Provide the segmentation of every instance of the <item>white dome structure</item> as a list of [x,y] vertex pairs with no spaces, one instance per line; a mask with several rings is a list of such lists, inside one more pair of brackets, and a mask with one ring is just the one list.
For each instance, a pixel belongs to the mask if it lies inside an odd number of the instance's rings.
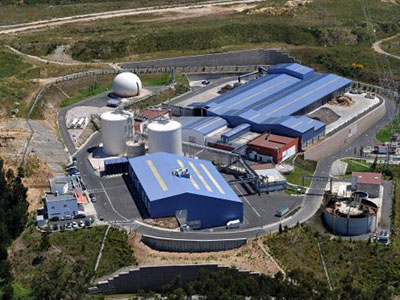
[[149,153],[162,152],[166,152],[175,154],[182,155],[182,134],[181,125],[179,122],[172,120],[156,120],[148,125],[147,128],[148,139]]
[[101,117],[102,132],[103,148],[105,153],[109,155],[120,155],[126,153],[126,145],[128,136],[132,135],[134,129],[132,123],[133,125],[133,113],[128,112],[124,111],[110,111],[102,114]]
[[142,84],[140,79],[136,74],[129,72],[124,72],[119,74],[114,78],[114,79],[112,83],[113,92],[118,96],[128,98],[126,97],[131,97],[139,95],[142,87]]

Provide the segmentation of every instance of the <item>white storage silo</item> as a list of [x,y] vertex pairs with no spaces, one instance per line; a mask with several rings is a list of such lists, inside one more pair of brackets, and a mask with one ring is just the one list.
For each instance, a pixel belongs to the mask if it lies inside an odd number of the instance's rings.
[[162,152],[166,152],[181,155],[183,154],[182,149],[182,134],[181,125],[179,122],[172,120],[157,120],[150,123],[147,127],[149,153]]
[[120,155],[125,153],[126,149],[127,137],[132,134],[134,134],[129,131],[134,130],[130,124],[133,118],[133,114],[129,112],[123,111],[109,111],[111,112],[106,112],[101,115],[102,135],[103,143],[103,147],[105,152],[110,155]]

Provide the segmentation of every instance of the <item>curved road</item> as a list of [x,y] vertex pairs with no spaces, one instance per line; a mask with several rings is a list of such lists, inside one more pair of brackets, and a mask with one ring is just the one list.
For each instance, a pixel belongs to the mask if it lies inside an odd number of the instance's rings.
[[[121,206],[119,202],[113,204],[111,197],[105,192],[109,205],[102,207],[97,204],[96,208],[101,215],[112,216],[112,218],[121,220],[130,229],[139,233],[162,238],[200,240],[212,240],[246,238],[254,237],[258,235],[277,231],[280,223],[284,226],[292,227],[299,223],[303,223],[310,219],[318,210],[322,201],[322,196],[309,194],[304,196],[302,208],[293,216],[276,223],[254,228],[242,230],[218,231],[198,231],[187,233],[162,229],[146,225],[140,222],[141,217],[134,202],[127,201]],[[89,190],[103,192],[107,184],[109,189],[115,188],[119,190],[115,197],[131,197],[125,184],[119,177],[113,178],[100,178],[93,174],[93,171],[87,159],[87,149],[98,144],[102,141],[99,133],[93,135],[87,143],[78,151],[73,144],[67,132],[65,121],[66,112],[72,107],[60,111],[59,116],[59,121],[60,131],[66,146],[70,154],[76,156],[78,160],[78,167]],[[353,155],[354,149],[362,146],[374,144],[375,140],[375,133],[383,126],[395,117],[395,103],[391,101],[385,101],[387,112],[384,118],[369,128],[360,136],[350,144],[346,144],[341,150],[320,160],[315,171],[315,176],[329,176],[331,167],[334,161],[342,157],[348,157]],[[104,94],[104,97],[96,98],[91,98],[82,102],[86,105],[103,106],[107,99]],[[313,181],[310,187],[310,191],[320,191],[325,189],[327,182]],[[137,212],[128,216],[127,213],[133,211]]]
[[380,40],[373,43],[372,48],[375,52],[382,54],[398,59],[400,59],[400,56],[392,54],[388,52],[387,52],[381,48],[381,44],[384,42],[388,41],[400,36],[400,34],[396,34],[396,35]]

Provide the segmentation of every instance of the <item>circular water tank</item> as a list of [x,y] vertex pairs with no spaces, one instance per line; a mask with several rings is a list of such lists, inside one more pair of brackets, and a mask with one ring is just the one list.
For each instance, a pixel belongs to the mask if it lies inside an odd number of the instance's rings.
[[147,129],[148,137],[149,153],[162,152],[166,152],[175,154],[182,155],[182,138],[181,125],[179,122],[171,120],[156,120],[148,125]]
[[135,74],[130,72],[125,72],[118,74],[114,79],[112,83],[113,92],[120,97],[130,97],[139,95],[142,85],[140,78]]
[[111,112],[106,112],[101,115],[102,136],[103,144],[103,148],[106,153],[110,155],[120,155],[125,153],[126,149],[126,145],[129,127],[128,124],[128,120],[133,117],[133,114],[125,112],[125,113],[110,111]]

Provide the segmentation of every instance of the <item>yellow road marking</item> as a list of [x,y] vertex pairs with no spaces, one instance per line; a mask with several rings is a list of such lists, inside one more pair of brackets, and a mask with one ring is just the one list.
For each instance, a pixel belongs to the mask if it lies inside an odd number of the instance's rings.
[[188,162],[190,166],[194,171],[200,180],[209,192],[212,192],[212,190],[210,186],[209,186],[207,182],[196,167],[192,162]]
[[151,160],[147,160],[147,163],[152,172],[154,176],[158,182],[160,186],[164,192],[168,190],[168,188],[164,181],[160,175],[158,171]]
[[[190,180],[192,184],[195,188],[195,189],[199,190],[200,188],[196,181],[192,175],[190,175]],[[177,159],[177,161],[181,168],[185,168],[185,166],[181,160]]]
[[209,171],[204,164],[200,164],[200,165],[204,171],[210,179],[221,194],[225,194],[224,190],[223,190],[219,184]]

